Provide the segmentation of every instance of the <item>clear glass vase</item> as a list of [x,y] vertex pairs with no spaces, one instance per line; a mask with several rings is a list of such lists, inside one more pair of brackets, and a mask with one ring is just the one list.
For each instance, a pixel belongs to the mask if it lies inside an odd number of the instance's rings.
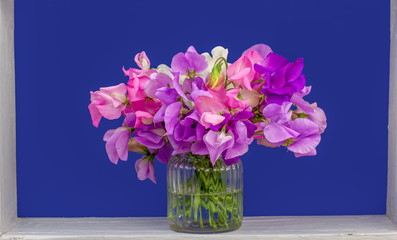
[[168,220],[171,229],[180,232],[200,233],[223,232],[238,229],[241,225],[243,214],[243,168],[240,159],[237,163],[227,166],[221,158],[217,160],[213,167],[208,155],[196,155],[188,154],[186,155],[177,155],[171,158],[168,164],[167,170]]

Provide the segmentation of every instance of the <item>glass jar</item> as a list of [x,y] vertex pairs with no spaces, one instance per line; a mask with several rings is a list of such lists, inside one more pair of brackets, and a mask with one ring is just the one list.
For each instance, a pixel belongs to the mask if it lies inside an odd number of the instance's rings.
[[168,221],[171,229],[180,232],[202,233],[223,232],[238,229],[241,225],[243,214],[243,169],[241,160],[227,167],[225,163],[220,157],[213,167],[208,155],[201,155],[185,154],[172,157],[168,163],[167,170]]

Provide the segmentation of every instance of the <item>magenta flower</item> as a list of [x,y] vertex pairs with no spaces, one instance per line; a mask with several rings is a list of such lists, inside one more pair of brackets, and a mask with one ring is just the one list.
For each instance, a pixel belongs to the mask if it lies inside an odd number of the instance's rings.
[[304,75],[301,73],[303,69],[303,60],[304,59],[300,58],[293,63],[289,63],[286,59],[279,55],[275,53],[269,53],[261,64],[255,64],[254,67],[255,71],[262,74],[262,78],[266,80],[266,83],[263,89],[263,93],[267,95],[267,103],[278,103],[280,104],[285,101],[289,101],[291,96],[296,92],[300,91],[304,88],[306,81]]
[[110,120],[116,119],[120,117],[125,108],[126,98],[126,85],[122,83],[118,85],[109,87],[100,88],[100,91],[90,92],[91,96],[91,103],[88,107],[90,112],[93,124],[97,128],[102,117],[102,116]]
[[135,163],[135,167],[137,174],[138,179],[142,181],[147,179],[148,178],[154,183],[156,183],[156,177],[155,179],[154,169],[153,160],[149,160],[146,156],[141,157],[143,158],[138,159]]
[[123,70],[126,76],[129,76],[129,80],[127,84],[128,96],[130,104],[131,103],[138,101],[145,100],[147,96],[145,92],[145,87],[146,83],[150,80],[151,73],[152,74],[157,72],[154,70],[142,70],[134,69],[130,68],[129,70],[125,70],[123,67]]
[[137,120],[134,126],[132,127],[136,128],[140,127],[144,125],[151,124],[153,121],[154,116],[160,108],[160,107],[162,103],[158,100],[154,99],[155,100],[142,100],[131,103],[130,111],[134,112],[136,114]]

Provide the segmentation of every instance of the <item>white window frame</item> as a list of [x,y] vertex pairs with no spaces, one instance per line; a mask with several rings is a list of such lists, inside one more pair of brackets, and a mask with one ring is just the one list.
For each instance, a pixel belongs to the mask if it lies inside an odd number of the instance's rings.
[[96,239],[100,238],[113,239],[192,239],[214,238],[219,239],[270,239],[274,240],[283,239],[363,239],[397,240],[397,94],[397,0],[391,0],[390,86],[389,91],[388,164],[387,215],[345,216],[305,216],[283,217],[246,217],[243,221],[243,225],[239,230],[228,233],[212,235],[192,235],[177,233],[170,230],[166,218],[17,218],[16,169],[15,78],[14,61],[14,0],[0,0],[0,142],[0,239]]

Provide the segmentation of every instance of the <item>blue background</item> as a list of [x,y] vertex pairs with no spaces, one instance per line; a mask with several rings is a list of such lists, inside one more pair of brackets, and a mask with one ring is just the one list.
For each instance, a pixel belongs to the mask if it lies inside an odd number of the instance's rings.
[[229,61],[234,62],[245,49],[256,43],[267,43],[276,52],[293,61],[300,57],[305,59],[304,73],[308,84],[314,87],[307,99],[311,102],[316,101],[327,113],[328,125],[315,157],[294,158],[293,154],[285,149],[271,149],[252,144],[248,153],[242,157],[244,166],[244,212],[246,216],[277,215],[385,214],[386,205],[389,48],[389,1],[370,0],[296,1],[292,0],[250,1],[141,1],[15,0],[15,28],[17,129],[18,216],[23,217],[130,216],[166,216],[166,166],[156,161],[155,170],[158,183],[154,184],[148,180],[142,182],[137,179],[134,167],[138,154],[130,154],[128,161],[114,165],[108,160],[102,138],[107,129],[119,127],[120,121],[102,120],[98,129],[92,125],[87,106],[90,101],[89,91],[127,81],[122,72],[122,67],[135,67],[133,56],[144,49],[155,67],[162,62],[169,65],[174,54],[186,50],[189,45],[194,45],[199,52],[205,52],[220,44],[229,49]]

